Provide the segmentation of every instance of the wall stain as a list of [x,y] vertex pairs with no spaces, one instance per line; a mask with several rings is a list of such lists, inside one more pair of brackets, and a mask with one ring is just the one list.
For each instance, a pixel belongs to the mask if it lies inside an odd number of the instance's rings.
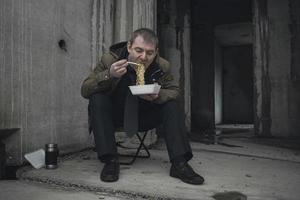
[[[270,49],[269,40],[269,22],[268,15],[267,0],[262,0],[260,1],[256,0],[256,8],[258,13],[257,20],[259,32],[257,37],[259,37],[260,52],[259,59],[261,59],[261,66],[256,66],[261,68],[261,83],[262,81],[261,90],[261,115],[260,120],[257,115],[256,124],[256,133],[262,136],[270,136],[271,134],[271,83],[269,73],[269,47]],[[258,98],[257,90],[256,92],[256,98]],[[259,132],[259,128],[262,130]]]
[[185,99],[185,92],[187,91],[184,91],[185,85],[185,70],[187,66],[185,66],[185,61],[184,42],[185,44],[184,37],[184,32],[186,28],[185,21],[186,16],[190,16],[189,11],[190,13],[190,1],[176,1],[176,13],[177,13],[175,21],[176,41],[176,47],[180,52],[180,59],[179,84],[181,91],[180,104],[182,108],[183,112],[184,111]]
[[300,60],[300,44],[299,46],[300,38],[300,22],[299,18],[300,16],[299,12],[300,8],[300,4],[299,1],[295,0],[289,0],[290,19],[290,23],[289,27],[291,36],[290,47],[291,45],[291,67],[290,74],[292,81],[296,82],[297,80],[299,84],[300,78],[299,62]]

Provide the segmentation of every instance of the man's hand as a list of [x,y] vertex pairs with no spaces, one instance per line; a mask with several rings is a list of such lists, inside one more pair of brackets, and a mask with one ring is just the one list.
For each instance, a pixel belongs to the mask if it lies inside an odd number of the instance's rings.
[[158,98],[158,94],[151,94],[147,95],[139,95],[139,97],[145,100],[149,101],[153,101]]
[[110,76],[115,78],[119,78],[123,76],[127,71],[127,68],[125,68],[129,65],[128,64],[126,59],[121,59],[123,60],[120,60],[112,64],[110,68]]

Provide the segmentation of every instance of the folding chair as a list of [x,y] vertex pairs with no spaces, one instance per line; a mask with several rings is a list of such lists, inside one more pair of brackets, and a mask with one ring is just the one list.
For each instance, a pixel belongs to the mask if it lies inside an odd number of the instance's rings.
[[[130,157],[132,158],[130,161],[126,162],[118,162],[122,165],[131,165],[135,162],[136,158],[150,158],[150,153],[147,147],[144,143],[145,139],[147,135],[147,133],[152,129],[147,129],[149,130],[141,130],[140,132],[136,133],[136,135],[139,141],[139,145],[134,154],[119,154],[119,156],[124,157]],[[90,105],[88,105],[88,125],[89,133],[91,133],[92,129],[90,120]],[[132,149],[134,148],[129,148],[122,145],[121,144],[120,142],[117,142],[116,145],[121,148],[128,149]],[[147,155],[140,155],[140,153],[142,149],[145,150],[146,154]],[[143,134],[144,134],[141,138],[140,133]]]
[[[149,150],[145,144],[144,142],[147,135],[149,131],[150,130],[136,133],[137,139],[138,137],[139,144],[137,148],[131,148],[123,146],[120,142],[117,142],[117,146],[121,148],[128,149],[134,149],[136,150],[134,154],[120,154],[119,152],[119,156],[124,157],[128,157],[133,158],[128,161],[120,161],[119,163],[122,165],[131,165],[135,162],[136,158],[150,158],[150,154]],[[142,149],[143,150],[146,152],[146,155],[140,155]],[[143,134],[142,136],[139,134]]]

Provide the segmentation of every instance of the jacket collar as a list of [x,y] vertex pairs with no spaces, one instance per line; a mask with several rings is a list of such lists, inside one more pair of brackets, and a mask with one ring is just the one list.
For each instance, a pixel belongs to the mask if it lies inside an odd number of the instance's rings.
[[127,46],[127,42],[122,42],[112,45],[109,49],[112,55],[119,60],[120,59],[126,59],[128,56]]

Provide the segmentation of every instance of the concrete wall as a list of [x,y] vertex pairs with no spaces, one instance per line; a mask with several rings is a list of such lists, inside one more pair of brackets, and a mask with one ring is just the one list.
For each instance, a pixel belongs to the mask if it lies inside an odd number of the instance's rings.
[[150,29],[156,30],[156,0],[93,0],[92,5],[92,44],[93,62],[91,66],[95,67],[95,64],[100,58],[103,53],[108,51],[111,44],[122,41],[128,40],[131,35],[132,31],[142,27],[152,28]]
[[[52,142],[57,142],[62,153],[79,150],[90,145],[92,141],[87,130],[87,101],[80,96],[80,88],[82,81],[94,66],[102,53],[108,49],[112,42],[122,39],[127,39],[131,30],[141,26],[155,28],[155,0],[147,1],[128,1],[90,0],[83,1],[79,0],[47,1],[26,0],[0,0],[0,85],[0,128],[20,128],[20,131],[5,141],[9,158],[8,164],[17,164],[23,162],[23,154],[44,147],[45,143]],[[127,3],[132,5],[127,13],[133,13],[132,17],[125,14],[122,5]],[[120,19],[132,24],[127,31],[121,32],[124,28]],[[117,9],[121,7],[121,12]]]
[[269,27],[267,9],[267,0],[254,0],[254,14],[253,18],[254,28],[254,39],[253,43],[254,47],[254,93],[255,96],[254,101],[254,114],[255,112],[254,123],[255,133],[258,135],[271,136],[270,127],[271,122],[270,109],[270,103],[271,97],[270,92],[269,67],[269,61],[268,57],[269,45]]
[[[271,115],[272,119],[271,134],[277,136],[296,136],[300,137],[299,131],[300,127],[300,115],[299,108],[300,101],[299,82],[294,81],[293,77],[298,77],[297,71],[293,71],[292,58],[292,47],[290,27],[291,21],[291,8],[288,1],[277,1],[269,1],[269,7],[270,32],[270,43],[272,44],[270,50],[270,64],[271,90]],[[300,32],[295,33],[299,38]],[[295,60],[298,64],[299,69],[299,61]],[[296,42],[295,45],[300,46]],[[299,17],[298,22],[299,24]]]
[[191,61],[192,65],[191,74],[192,74],[191,81],[191,125],[192,131],[201,134],[201,131],[208,129],[214,129],[215,121],[215,106],[214,89],[215,73],[214,69],[215,65],[214,60],[214,46],[215,42],[214,35],[214,24],[213,20],[214,16],[214,12],[213,5],[209,3],[205,2],[192,1],[192,27],[191,40],[192,38],[191,47]]
[[[294,67],[300,62],[293,63],[292,55],[295,53],[292,46],[300,44],[293,43],[290,26],[293,13],[295,14],[299,11],[296,6],[291,9],[291,5],[289,1],[273,0],[275,1],[255,1],[256,8],[255,17],[256,36],[255,43],[255,65],[256,93],[257,98],[256,109],[256,121],[255,125],[257,134],[265,136],[294,137],[299,137],[300,120],[299,105],[300,100],[299,85],[299,80],[292,78],[297,76],[297,71],[294,71]],[[299,33],[294,32],[294,36],[299,37]]]
[[269,40],[270,48],[268,53],[269,59],[269,72],[271,88],[271,108],[271,130],[272,135],[277,136],[286,136],[290,133],[289,128],[289,104],[291,103],[289,100],[289,90],[291,62],[291,46],[290,37],[291,37],[289,28],[290,18],[288,1],[277,0],[273,1],[268,1],[268,7],[269,29],[270,33],[269,36]]
[[294,0],[289,0],[290,20],[291,20],[290,24],[291,38],[292,61],[291,76],[294,83],[298,82],[299,85],[300,77],[300,66],[299,68],[300,60],[300,1]]
[[115,27],[114,36],[114,41],[123,41],[127,40],[133,30],[136,30],[137,28],[146,27],[156,30],[156,0],[116,0],[115,3],[116,4],[115,9],[115,16],[114,29]]
[[181,91],[180,104],[185,114],[185,123],[188,131],[190,129],[191,123],[190,90],[191,77],[190,76],[190,50],[190,1],[173,1],[163,0],[158,2],[158,25],[159,27],[158,32],[160,39],[160,45],[159,50],[161,55],[167,59],[170,63],[172,67],[172,71],[176,79],[179,83]]
[[291,33],[291,69],[290,71],[291,81],[289,85],[289,97],[290,101],[289,110],[289,117],[290,135],[293,136],[300,137],[299,131],[300,129],[300,92],[300,36],[300,1],[294,0],[290,0],[289,8],[290,12],[290,18],[291,20],[289,25]]
[[[87,130],[86,102],[80,96],[79,89],[85,70],[84,66],[90,65],[91,51],[90,52],[91,38],[90,20],[91,12],[91,1],[73,1],[69,0],[61,1],[30,1],[16,0],[8,1],[2,0],[0,17],[1,23],[1,72],[0,83],[1,91],[0,110],[1,128],[20,128],[20,132],[7,139],[7,151],[10,157],[9,162],[22,162],[22,154],[41,148],[48,142],[57,142],[61,150],[79,149],[87,146],[88,137]],[[58,44],[60,40],[65,40],[65,47],[60,48]]]

